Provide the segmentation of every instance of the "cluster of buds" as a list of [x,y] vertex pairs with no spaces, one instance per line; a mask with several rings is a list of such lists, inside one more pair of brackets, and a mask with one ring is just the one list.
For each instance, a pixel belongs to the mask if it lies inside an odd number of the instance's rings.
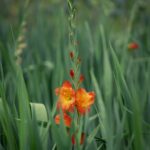
[[[81,73],[79,77],[78,76],[79,66],[81,62],[81,58],[79,57],[75,57],[74,53],[73,52],[73,51],[70,52],[70,56],[71,62],[72,60],[75,65],[75,68],[74,69],[70,69],[70,76],[74,83],[77,83],[73,86],[75,86],[75,90],[84,80],[84,77]],[[75,80],[78,79],[78,81]]]

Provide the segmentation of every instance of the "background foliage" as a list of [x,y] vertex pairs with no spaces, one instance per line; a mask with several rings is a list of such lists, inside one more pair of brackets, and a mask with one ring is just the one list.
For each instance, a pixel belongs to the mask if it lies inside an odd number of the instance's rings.
[[[96,91],[96,101],[89,114],[87,114],[83,122],[83,129],[86,134],[85,144],[81,146],[77,145],[73,149],[101,149],[116,150],[125,149],[146,150],[150,149],[150,90],[150,45],[149,41],[150,37],[150,2],[147,0],[87,0],[75,0],[74,4],[76,7],[76,17],[77,47],[82,60],[82,66],[81,71],[85,76],[85,81],[83,86],[90,90]],[[69,58],[68,33],[68,13],[67,2],[64,0],[32,0],[28,2],[23,0],[1,0],[0,3],[0,149],[22,150],[31,149],[71,149],[71,141],[68,137],[64,126],[57,127],[54,122],[53,118],[55,114],[56,97],[54,91],[56,87],[60,86],[63,80],[68,80],[70,62]],[[135,50],[128,50],[128,43],[137,42],[140,47]],[[30,102],[34,102],[39,106],[35,107]],[[38,105],[40,103],[45,105]]]

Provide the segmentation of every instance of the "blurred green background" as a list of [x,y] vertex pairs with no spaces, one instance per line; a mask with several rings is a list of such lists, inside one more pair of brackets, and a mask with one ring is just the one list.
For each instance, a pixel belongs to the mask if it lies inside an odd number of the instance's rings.
[[[87,133],[87,143],[80,149],[98,149],[119,150],[121,149],[150,150],[150,90],[150,9],[150,0],[74,0],[74,5],[76,9],[75,25],[77,40],[77,48],[82,61],[81,72],[85,75],[85,80],[82,86],[89,91],[96,91],[96,101],[89,114],[85,117],[83,130]],[[69,53],[70,49],[68,36],[69,32],[68,19],[69,14],[67,1],[63,0],[32,0],[28,1],[20,0],[0,0],[0,71],[0,96],[3,102],[4,112],[1,116],[0,122],[0,148],[5,149],[55,149],[57,145],[64,143],[60,140],[63,136],[56,136],[59,132],[52,122],[56,111],[55,106],[57,98],[54,92],[55,88],[61,85],[63,81],[69,79],[70,62]],[[19,128],[17,124],[12,118],[17,118],[24,119],[29,117],[26,113],[28,109],[28,102],[42,103],[45,105],[49,119],[47,127],[44,134],[48,133],[48,144],[43,143],[44,136],[40,134],[37,136],[37,131],[34,132],[34,127],[38,125],[34,122],[30,122],[26,127],[23,122]],[[138,48],[129,50],[128,45],[133,42],[138,43]],[[62,145],[62,149],[66,149],[66,147]],[[25,135],[31,133],[31,136]],[[96,141],[94,137],[98,137]],[[54,135],[53,131],[56,131]]]

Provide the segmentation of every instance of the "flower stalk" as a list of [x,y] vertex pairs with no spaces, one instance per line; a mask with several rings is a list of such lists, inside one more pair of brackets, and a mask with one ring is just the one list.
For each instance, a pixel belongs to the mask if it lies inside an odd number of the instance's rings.
[[[72,138],[72,143],[73,145],[76,143],[75,140],[80,132],[79,132],[81,129],[81,123],[80,125],[81,116],[85,115],[93,104],[95,100],[95,93],[93,92],[88,92],[83,88],[80,87],[82,83],[84,80],[84,76],[80,73],[81,59],[78,55],[77,47],[76,42],[75,29],[74,21],[75,15],[75,8],[70,0],[68,0],[69,11],[69,15],[70,14],[68,19],[69,21],[69,42],[72,47],[73,47],[73,50],[69,52],[69,54],[72,64],[70,71],[69,69],[69,73],[71,80],[72,81],[64,81],[61,87],[57,88],[56,88],[55,92],[58,97],[57,106],[57,110],[62,109],[63,115],[64,124],[65,124],[67,128],[72,128],[70,127],[74,124],[72,122],[76,123],[75,124],[75,133],[73,133]],[[55,121],[57,125],[60,124],[60,114],[57,114],[55,117]],[[82,145],[85,138],[85,134],[83,133],[82,133],[80,141],[80,145],[81,143]],[[69,116],[72,113],[74,113],[74,116],[78,116],[74,118],[74,119]]]

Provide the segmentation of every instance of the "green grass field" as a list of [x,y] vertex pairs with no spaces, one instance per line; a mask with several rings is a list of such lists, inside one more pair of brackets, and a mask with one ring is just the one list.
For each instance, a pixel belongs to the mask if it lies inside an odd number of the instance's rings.
[[[70,10],[66,0],[44,0],[46,1],[35,0],[31,1],[3,0],[0,3],[0,150],[100,150],[150,150],[150,2],[147,0],[113,0],[74,1],[74,3],[70,0],[71,6],[76,8]],[[84,75],[85,79],[81,86],[88,91],[94,91],[96,95],[94,103],[88,112],[80,118],[80,124],[76,126],[77,113],[72,116],[74,122],[70,129],[65,127],[63,120],[60,121],[60,125],[56,125],[54,118],[58,112],[56,107],[58,98],[55,94],[55,89],[61,86],[65,80],[71,80],[69,74],[70,68],[75,64],[72,64],[69,55],[70,51],[74,51],[74,53],[79,55],[81,59],[81,67],[79,71]],[[72,144],[71,137],[67,132],[74,133],[77,127],[79,131],[76,137],[76,145]],[[83,131],[85,134],[84,144],[80,144],[80,136]],[[73,33],[72,37],[75,43],[73,45],[69,37],[72,31]],[[75,18],[68,19],[75,12]],[[134,46],[128,47],[132,44],[137,44]]]

